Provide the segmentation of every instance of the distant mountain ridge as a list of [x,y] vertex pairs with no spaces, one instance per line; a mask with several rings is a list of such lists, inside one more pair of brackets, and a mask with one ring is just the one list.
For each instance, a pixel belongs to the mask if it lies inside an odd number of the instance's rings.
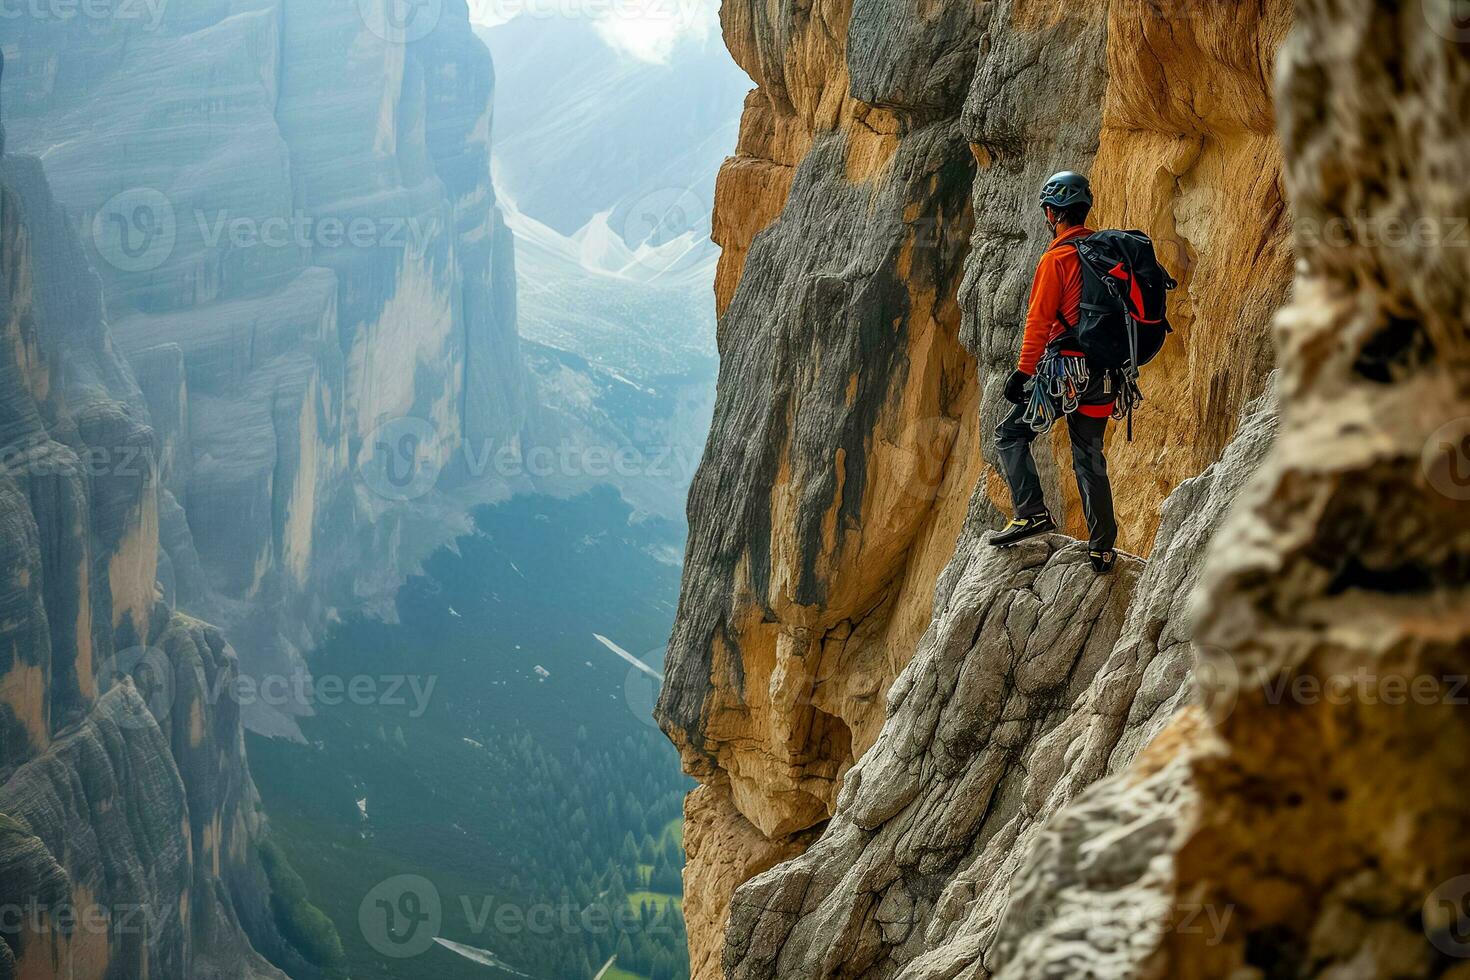
[[610,225],[628,237],[632,248],[659,231],[646,223],[645,209],[664,212],[680,205],[680,195],[689,195],[672,230],[708,241],[714,186],[719,168],[737,137],[741,105],[753,84],[724,51],[717,36],[676,44],[666,64],[649,63],[610,48],[589,18],[520,18],[495,28],[476,27],[495,57],[499,87],[508,94],[496,113],[497,180],[522,211],[564,235],[573,236],[599,214],[611,210]]
[[495,119],[495,176],[508,226],[516,238],[519,324],[547,429],[573,445],[616,444],[640,453],[639,471],[618,481],[627,499],[643,510],[682,521],[686,492],[705,442],[712,410],[717,351],[713,283],[720,252],[710,238],[715,176],[736,133],[749,81],[714,38],[683,37],[663,64],[635,58],[609,44],[590,18],[525,16],[496,27],[475,29],[495,55],[500,96]]

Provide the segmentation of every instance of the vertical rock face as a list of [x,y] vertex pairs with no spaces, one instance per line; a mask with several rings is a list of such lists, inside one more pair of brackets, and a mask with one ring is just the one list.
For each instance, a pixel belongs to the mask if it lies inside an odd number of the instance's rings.
[[[1166,772],[1129,771],[1101,784],[1055,823],[1019,878],[1014,908],[991,963],[1005,979],[1095,971],[1118,977],[1315,976],[1429,977],[1463,975],[1467,807],[1461,785],[1467,734],[1463,708],[1468,521],[1465,512],[1467,251],[1456,229],[1468,201],[1447,160],[1470,140],[1462,107],[1470,84],[1462,33],[1443,10],[1307,3],[1283,57],[1279,105],[1300,260],[1293,302],[1279,316],[1283,412],[1279,441],[1205,563],[1198,630],[1200,666],[1210,680],[1210,727],[1176,747]],[[1146,820],[1157,832],[1121,847],[1111,882],[1090,871],[1075,836],[1114,838]],[[1134,904],[1110,902],[1123,879]],[[1115,941],[1124,926],[1135,940]]]
[[[1155,239],[1160,258],[1182,283],[1169,306],[1176,334],[1148,373],[1134,441],[1114,438],[1110,454],[1124,547],[1146,554],[1157,528],[1161,501],[1181,482],[1219,458],[1247,401],[1257,393],[1271,363],[1267,324],[1284,298],[1290,272],[1270,87],[1272,57],[1291,19],[1287,0],[1233,5],[1123,1],[1110,4],[996,4],[964,111],[965,129],[985,164],[973,187],[977,223],[964,294],[966,344],[993,385],[1014,365],[1019,318],[1045,228],[1036,220],[1037,189],[1052,171],[1077,168],[1092,175],[1097,203],[1090,225],[1142,229]],[[1073,535],[1085,527],[1063,446],[1052,472],[1042,467],[1056,513],[1064,513]],[[992,470],[986,477],[987,497],[1004,511],[1010,503],[1004,484]],[[980,425],[987,437],[1002,413],[1000,398],[985,400]]]
[[[706,643],[703,605],[686,607],[672,653],[692,665],[664,701],[665,720],[705,785],[696,818],[742,838],[748,869],[693,859],[687,887],[717,893],[793,846],[805,853],[761,872],[733,894],[723,936],[690,917],[702,977],[1110,978],[1425,977],[1462,974],[1467,810],[1462,794],[1467,522],[1465,513],[1467,260],[1464,237],[1467,64],[1463,30],[1446,7],[1340,2],[1232,5],[1153,13],[1127,2],[1054,14],[1043,4],[985,4],[974,79],[960,122],[976,150],[975,229],[961,293],[962,335],[987,394],[1013,352],[1015,312],[1035,248],[1025,219],[1037,179],[1062,164],[1089,163],[1102,204],[1095,224],[1143,226],[1181,275],[1175,345],[1147,376],[1154,394],[1141,439],[1110,454],[1136,548],[1158,527],[1147,569],[1101,583],[1075,571],[1075,548],[1034,543],[1009,556],[986,553],[979,531],[1003,487],[982,481],[949,567],[937,580],[933,622],[891,691],[881,733],[843,780],[826,820],[770,822],[742,764],[780,724],[750,721],[793,673],[760,668],[768,656],[739,624],[740,576]],[[739,300],[763,276],[762,251],[800,211],[801,170],[818,158],[818,133],[769,229],[726,260],[739,284],[721,330],[727,359],[741,360],[751,320]],[[1263,327],[1289,280],[1278,158],[1296,211],[1294,297],[1277,318],[1280,390],[1233,420],[1270,361]],[[753,554],[781,554],[791,520],[728,534],[732,496],[709,519]],[[707,470],[757,455],[758,427],[722,445],[718,426]],[[760,629],[799,638],[800,624],[763,590]],[[1295,22],[1281,56],[1278,150],[1267,93],[1273,52]],[[693,550],[686,603],[723,567]],[[928,64],[945,66],[950,35],[935,27]],[[788,325],[831,322],[792,305],[779,318]],[[845,23],[849,64],[862,21],[859,4]],[[726,13],[739,51],[756,27]],[[826,595],[811,589],[802,616],[821,620]],[[746,394],[729,384],[721,398],[738,406]],[[831,739],[806,743],[809,756],[827,753]],[[746,122],[769,112],[758,93]],[[999,408],[981,397],[982,428]],[[792,718],[817,698],[804,688]]]
[[[1176,10],[1141,2],[955,4],[824,2],[795,8],[739,1],[722,8],[728,46],[759,86],[748,100],[739,146],[721,175],[713,229],[724,251],[717,289],[722,308],[720,394],[708,451],[692,492],[689,560],[660,716],[693,774],[730,804],[697,807],[709,837],[759,835],[774,855],[804,840],[833,816],[847,771],[878,740],[885,694],[913,657],[934,610],[935,584],[957,548],[1010,501],[989,460],[989,433],[1003,412],[998,386],[1013,365],[1031,272],[1047,237],[1035,200],[1044,177],[1063,168],[1091,171],[1100,203],[1092,224],[1146,229],[1182,285],[1174,300],[1176,337],[1149,374],[1135,442],[1116,437],[1110,452],[1126,547],[1147,553],[1167,494],[1221,456],[1249,399],[1260,392],[1271,361],[1267,325],[1289,285],[1287,234],[1269,83],[1274,52],[1291,19],[1285,2]],[[1053,510],[1076,532],[1083,524],[1062,436],[1040,462]],[[742,872],[694,857],[685,890],[722,909]],[[721,941],[690,918],[697,962]]]
[[[848,95],[844,51],[849,13],[841,4],[782,14],[789,19],[771,25],[759,8],[725,7],[726,31],[738,59],[764,83],[748,104],[741,153],[722,175],[717,225],[727,213],[747,226],[716,230],[726,248],[722,284],[744,271],[721,322],[721,391],[709,451],[691,493],[690,563],[661,712],[692,771],[726,787],[747,819],[773,839],[804,830],[827,818],[840,776],[877,730],[872,707],[900,665],[889,660],[887,634],[917,637],[928,610],[914,608],[908,579],[929,582],[952,545],[965,504],[947,462],[977,393],[959,337],[958,291],[972,218],[967,194],[975,163],[952,115],[937,114],[918,94],[943,85],[947,69],[926,65],[899,80],[860,64],[853,72],[867,86],[885,90],[885,109],[864,105]],[[963,17],[943,39],[961,53],[974,40]],[[773,217],[785,211],[748,246],[739,237],[759,229],[748,210]]]
[[[1129,765],[1143,746],[1153,744],[1141,770],[1151,774],[1199,722],[1196,707],[1167,727],[1186,701],[1192,654],[1188,605],[1208,544],[1271,445],[1277,422],[1268,400],[1247,415],[1240,433],[1221,461],[1177,490],[1163,508],[1161,531],[1146,570],[1131,558],[1111,577],[1097,578],[1085,560],[1085,546],[1057,537],[1003,553],[986,546],[981,527],[968,526],[937,590],[934,621],[911,663],[890,692],[887,719],[877,742],[849,774],[831,824],[805,854],[752,880],[735,894],[724,954],[726,976],[745,978],[870,976],[920,978],[979,976],[1003,922],[1013,921],[1011,883],[1023,861],[1059,830],[1042,828],[1091,784]],[[1113,841],[1097,834],[1094,822],[1082,822],[1081,841],[1106,852],[1099,878],[1119,880],[1118,862],[1158,838],[1165,825],[1145,819],[1121,825]]]
[[133,363],[163,440],[162,559],[169,598],[222,623],[251,658],[252,672],[292,672],[330,605],[395,577],[402,563],[392,544],[402,504],[359,485],[358,472],[398,446],[378,433],[383,423],[409,416],[431,427],[420,462],[439,471],[467,444],[515,444],[527,418],[527,391],[515,333],[513,244],[496,205],[489,167],[493,73],[488,53],[472,32],[464,0],[435,6],[402,27],[387,15],[390,2],[250,0],[244,3],[166,4],[108,17],[22,17],[6,40],[13,64],[7,95],[13,145],[40,155],[102,278],[117,344]]
[[154,585],[170,470],[160,470],[148,405],[128,364],[114,346],[102,310],[100,285],[35,159],[10,153],[0,129],[0,253],[4,262],[0,307],[0,428],[7,451],[0,468],[0,764],[0,902],[8,911],[0,935],[0,977],[281,977],[254,949],[291,961],[270,915],[268,889],[255,847],[264,829],[245,754],[238,707],[228,696],[237,667],[234,653],[216,630],[170,611]]
[[[1279,101],[1300,260],[1293,300],[1278,319],[1284,411],[1278,445],[1206,562],[1199,627],[1202,665],[1217,679],[1211,730],[1184,754],[1182,806],[1168,808],[1175,830],[1155,846],[1154,905],[1159,923],[1112,975],[1193,978],[1223,976],[1422,977],[1463,975],[1466,836],[1464,688],[1470,531],[1465,480],[1470,256],[1462,231],[1468,201],[1461,159],[1470,140],[1464,108],[1470,87],[1464,28],[1443,8],[1341,2],[1302,5],[1295,33],[1284,50]],[[1031,902],[1069,911],[1078,892],[1065,889],[1073,865],[1064,852],[1048,851],[1029,870]],[[1050,976],[1043,953],[1050,931],[1029,944],[1019,935],[1002,976]],[[1230,927],[1214,936],[1181,927],[1185,904],[1214,910]],[[1097,948],[1095,929],[1077,947],[1078,964]]]

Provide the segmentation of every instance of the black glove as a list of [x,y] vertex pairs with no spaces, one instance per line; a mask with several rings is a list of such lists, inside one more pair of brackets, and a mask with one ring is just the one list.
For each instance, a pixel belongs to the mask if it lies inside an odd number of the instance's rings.
[[1004,396],[1007,401],[1017,405],[1025,404],[1028,400],[1025,390],[1025,385],[1030,381],[1032,376],[1018,369],[1010,377],[1005,385]]

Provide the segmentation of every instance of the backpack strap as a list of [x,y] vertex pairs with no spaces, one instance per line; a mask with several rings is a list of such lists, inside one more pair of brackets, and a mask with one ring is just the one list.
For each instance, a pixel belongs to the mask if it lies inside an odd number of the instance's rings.
[[[1096,309],[1096,307],[1085,304],[1080,304],[1078,323],[1070,323],[1061,310],[1056,311],[1056,321],[1063,326],[1065,332],[1072,332],[1081,322],[1081,309]],[[1084,236],[1071,240],[1065,244],[1070,245],[1076,251],[1079,263],[1085,265],[1086,261],[1081,250],[1081,246],[1089,236]]]

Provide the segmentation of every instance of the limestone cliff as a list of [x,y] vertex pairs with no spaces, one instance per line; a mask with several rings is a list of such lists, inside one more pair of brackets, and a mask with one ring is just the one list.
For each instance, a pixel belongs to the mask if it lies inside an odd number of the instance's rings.
[[[1430,433],[1464,414],[1452,367],[1464,334],[1463,252],[1450,247],[1448,218],[1464,209],[1446,156],[1462,146],[1464,60],[1447,13],[1416,4],[1209,4],[997,2],[974,6],[821,1],[806,7],[734,2],[723,9],[728,44],[758,84],[718,196],[722,375],[714,432],[691,498],[692,544],[659,717],[703,786],[690,801],[690,923],[697,977],[934,976],[1226,976],[1225,962],[1271,971],[1277,938],[1320,934],[1318,963],[1388,962],[1378,940],[1328,942],[1333,926],[1306,910],[1338,888],[1339,925],[1401,912],[1452,872],[1452,848],[1430,848],[1420,865],[1384,850],[1425,830],[1448,842],[1452,806],[1427,788],[1393,840],[1373,840],[1368,825],[1395,812],[1379,788],[1359,816],[1341,816],[1335,856],[1313,867],[1307,829],[1365,786],[1368,752],[1455,739],[1451,721],[1427,716],[1354,742],[1355,721],[1273,708],[1269,723],[1251,715],[1252,679],[1218,734],[1187,692],[1192,643],[1207,642],[1208,708],[1244,678],[1362,664],[1397,649],[1396,665],[1439,669],[1464,635],[1450,615],[1465,519],[1428,489],[1414,462]],[[985,555],[978,539],[1008,501],[987,454],[1032,269],[1043,242],[1034,196],[1046,174],[1065,167],[1091,173],[1099,201],[1093,225],[1146,229],[1179,281],[1171,346],[1148,371],[1135,442],[1115,433],[1109,450],[1127,547],[1151,558],[1147,571],[1092,584],[1074,551],[1053,543],[1010,557]],[[1290,287],[1292,246],[1281,169],[1283,144],[1300,210],[1296,251],[1307,264],[1281,328],[1283,446],[1262,463],[1275,423],[1269,400],[1248,411],[1276,356],[1269,325]],[[1203,948],[1198,931],[1149,944],[1160,892],[1181,908],[1209,887],[1231,896],[1208,907],[1240,912]],[[1081,530],[1069,474],[1058,458],[1042,468],[1054,509]],[[1382,245],[1381,225],[1437,221],[1438,245]],[[1282,132],[1278,141],[1271,82],[1278,49],[1294,23]],[[1206,560],[1206,545],[1252,474],[1247,506],[1226,532],[1238,547]],[[1126,973],[1120,962],[1180,944],[1191,952],[1160,972]],[[1199,638],[1186,612],[1203,567],[1209,599]],[[1347,740],[1359,769],[1330,779],[1329,748]],[[1362,854],[1395,866],[1351,886],[1348,868]],[[1249,819],[1264,807],[1277,830],[1262,859]],[[1202,749],[1238,731],[1244,761]],[[1342,639],[1325,640],[1326,622],[1362,618]],[[1193,805],[1213,793],[1222,805],[1198,826]],[[738,861],[696,842],[738,841]],[[1310,771],[1323,800],[1286,782]],[[1437,478],[1453,482],[1457,434]],[[1403,639],[1365,647],[1378,624]],[[1401,595],[1360,607],[1362,591]]]
[[[723,246],[720,396],[708,452],[692,491],[689,561],[660,714],[692,772],[731,805],[700,805],[696,819],[746,821],[774,855],[831,818],[845,773],[878,737],[885,693],[914,655],[932,614],[935,585],[967,523],[977,527],[1007,504],[1004,487],[988,464],[989,432],[1003,411],[997,388],[1013,364],[1029,276],[1046,237],[1034,200],[1045,175],[1066,167],[1093,173],[1099,201],[1094,224],[1145,228],[1182,284],[1174,303],[1177,336],[1151,372],[1134,443],[1115,436],[1111,450],[1126,547],[1147,554],[1168,492],[1218,459],[1270,367],[1269,318],[1286,294],[1289,258],[1268,79],[1275,49],[1290,20],[1285,2],[1191,7],[1187,15],[1142,2],[1055,5],[1028,2],[944,5],[831,1],[801,7],[738,1],[722,10],[729,48],[760,86],[749,98],[737,154],[725,166],[716,203],[715,236]],[[1067,467],[1042,461],[1049,498],[1074,532],[1082,523]],[[741,875],[705,868],[696,855],[688,887],[719,908]],[[718,940],[696,934],[696,953]]]
[[148,407],[130,366],[114,346],[102,308],[101,288],[36,159],[10,153],[0,127],[0,337],[0,441],[8,448],[0,466],[0,790],[0,977],[283,977],[257,950],[287,964],[299,959],[277,932],[258,848],[266,830],[245,758],[239,707],[229,696],[237,668],[234,652],[216,630],[170,610],[154,584],[166,493]]
[[[460,0],[434,5],[408,26],[388,17],[389,0],[245,0],[164,5],[114,17],[23,17],[13,20],[4,43],[13,61],[6,94],[13,145],[44,156],[46,169],[102,277],[116,345],[131,361],[160,436],[162,563],[170,601],[225,626],[255,675],[293,674],[334,607],[383,595],[437,539],[410,521],[419,492],[374,480],[397,456],[405,431],[418,441],[407,466],[435,474],[519,441],[530,409],[516,331],[513,247],[489,178],[494,70]],[[278,731],[270,718],[252,716],[252,723]]]
[[[1177,490],[1164,505],[1161,529],[1147,568],[1128,558],[1115,576],[1097,578],[1085,560],[1085,546],[1056,537],[1001,553],[984,544],[985,528],[968,525],[937,588],[934,622],[889,696],[886,722],[876,744],[849,774],[833,819],[809,851],[742,887],[735,896],[723,958],[727,976],[742,978],[870,976],[973,977],[1008,912],[1012,880],[1054,816],[1100,778],[1129,766],[1142,747],[1153,743],[1141,768],[1158,767],[1199,722],[1197,707],[1186,708],[1192,655],[1189,603],[1207,547],[1270,447],[1277,422],[1269,398],[1247,414],[1240,433],[1221,461]],[[1121,823],[1112,839],[1087,826],[1073,846],[1100,851],[1098,877],[1115,874],[1170,826],[1154,818]]]
[[[1465,669],[1470,520],[1465,509],[1470,251],[1464,236],[1470,71],[1464,27],[1445,7],[1343,2],[1301,4],[1297,27],[1283,52],[1278,103],[1300,258],[1292,301],[1278,317],[1283,417],[1278,443],[1206,560],[1197,632],[1212,724],[1174,753],[1173,772],[1154,778],[1136,769],[1106,783],[1054,830],[1023,873],[1017,925],[1008,928],[993,964],[1003,978],[1045,976],[1093,962],[1118,923],[1098,914],[1070,933],[1071,957],[1054,941],[1079,899],[1100,904],[1070,844],[1068,823],[1107,837],[1152,806],[1158,832],[1124,850],[1129,867],[1118,875],[1147,904],[1137,939],[1112,957],[1112,976],[1462,977],[1467,971],[1463,913],[1467,890]],[[1229,927],[1212,935],[1180,924],[1188,906],[1214,910]]]

